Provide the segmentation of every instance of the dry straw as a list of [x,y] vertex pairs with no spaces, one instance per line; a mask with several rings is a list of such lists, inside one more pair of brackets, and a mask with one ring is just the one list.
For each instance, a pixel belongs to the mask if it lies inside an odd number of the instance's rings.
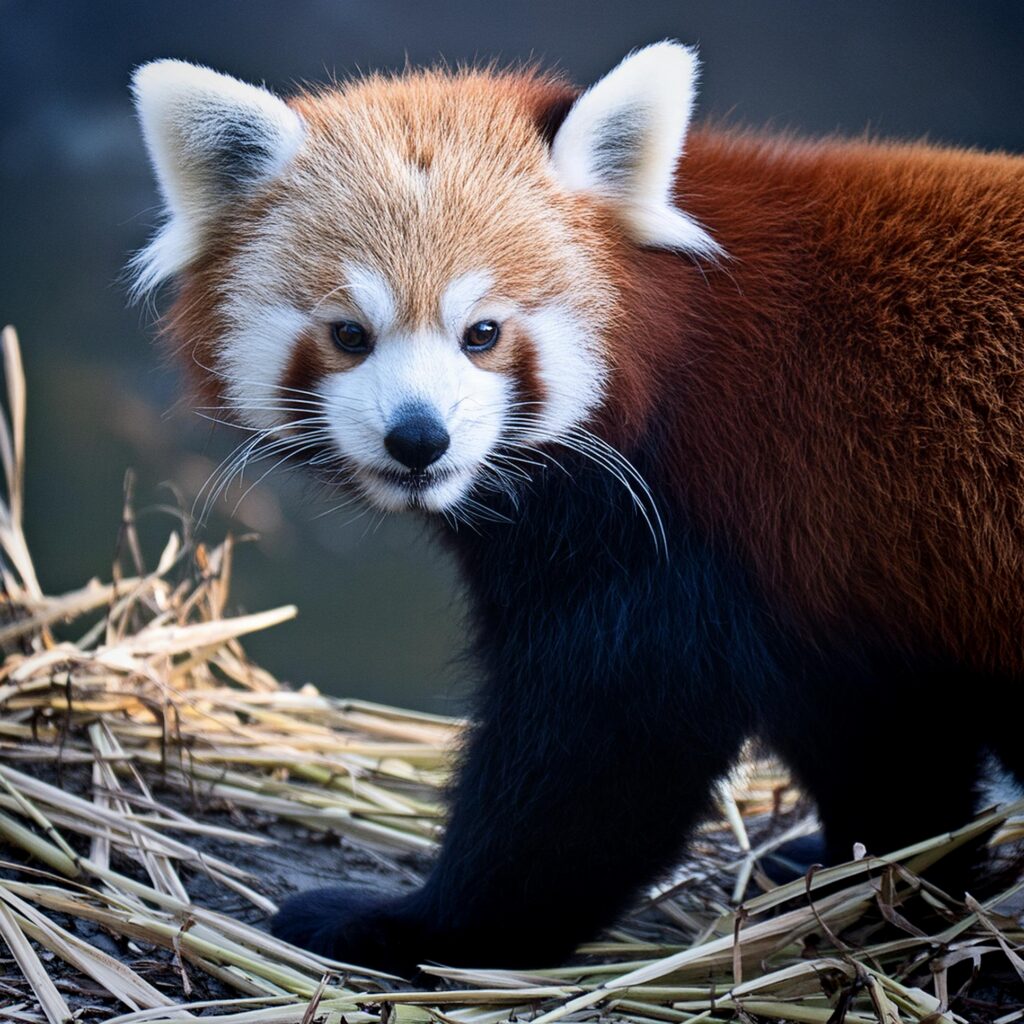
[[[356,966],[331,962],[286,945],[239,918],[193,901],[189,881],[198,878],[264,914],[274,910],[270,892],[231,858],[210,855],[205,839],[251,846],[274,842],[258,832],[217,824],[154,798],[152,783],[391,853],[431,851],[442,824],[439,794],[463,725],[458,721],[286,688],[246,658],[239,638],[293,617],[291,606],[236,618],[226,614],[233,550],[230,538],[211,550],[172,535],[152,571],[144,566],[128,504],[120,544],[134,570],[57,597],[45,594],[38,581],[23,531],[25,389],[16,335],[9,327],[2,336],[8,415],[0,418],[0,447],[7,497],[0,504],[3,600],[0,639],[7,653],[0,679],[0,932],[25,985],[0,987],[0,1017],[25,1022],[69,1020],[73,1011],[42,960],[56,958],[121,1007],[109,1023],[166,1022],[191,1017],[242,1024],[427,1020],[467,1022],[617,1020],[634,1021],[952,1022],[948,973],[958,962],[1003,958],[1024,977],[1020,923],[1002,913],[1020,893],[1021,883],[983,903],[961,903],[920,883],[914,873],[972,838],[1021,839],[1012,819],[1022,804],[992,810],[966,828],[891,855],[854,862],[730,906],[760,874],[745,822],[766,808],[782,781],[761,763],[720,791],[724,822],[709,823],[706,835],[733,834],[738,852],[688,861],[676,877],[648,894],[644,926],[635,917],[566,967],[523,973],[424,966],[436,989],[416,992]],[[70,921],[97,924],[129,950],[148,944],[171,952],[182,983],[174,995],[153,987],[129,956],[119,960],[64,926]],[[194,977],[213,978],[231,998],[190,1001]],[[673,925],[676,945],[651,943],[651,919]],[[61,772],[88,770],[88,785],[63,790]],[[924,908],[927,925],[912,924],[907,916]],[[1024,1012],[1009,1011],[1001,1021],[1024,1020]]]

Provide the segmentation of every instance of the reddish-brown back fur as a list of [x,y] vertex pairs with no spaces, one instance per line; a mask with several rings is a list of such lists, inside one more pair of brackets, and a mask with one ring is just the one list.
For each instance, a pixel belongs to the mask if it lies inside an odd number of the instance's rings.
[[618,249],[624,313],[636,326],[621,343],[620,363],[633,362],[630,385],[669,438],[676,487],[722,542],[741,549],[772,594],[817,626],[854,618],[948,650],[975,664],[1018,674],[1024,664],[1024,161],[1016,157],[867,142],[792,142],[705,130],[693,134],[679,172],[679,203],[709,228],[731,257],[717,266],[697,266],[671,254]]

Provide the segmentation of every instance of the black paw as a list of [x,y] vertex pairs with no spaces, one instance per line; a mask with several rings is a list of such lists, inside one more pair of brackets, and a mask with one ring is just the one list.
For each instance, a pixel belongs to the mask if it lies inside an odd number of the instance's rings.
[[378,894],[356,888],[327,888],[303,892],[286,900],[270,923],[271,932],[279,938],[323,956],[357,966],[389,972],[404,977],[412,977],[423,955],[422,930],[401,900],[381,898]]

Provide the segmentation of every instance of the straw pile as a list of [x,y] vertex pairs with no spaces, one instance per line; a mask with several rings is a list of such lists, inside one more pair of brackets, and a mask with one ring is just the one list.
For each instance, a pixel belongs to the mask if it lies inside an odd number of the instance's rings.
[[779,814],[791,824],[793,796],[770,764],[752,763],[721,792],[722,820],[708,823],[690,859],[615,931],[582,950],[573,966],[523,973],[424,966],[435,990],[416,992],[383,975],[319,958],[275,940],[257,927],[294,882],[273,867],[323,853],[340,872],[344,858],[371,856],[399,881],[415,878],[443,826],[440,794],[462,726],[458,721],[323,696],[311,686],[291,691],[247,659],[238,638],[292,617],[293,607],[236,617],[227,614],[233,549],[230,538],[211,550],[172,534],[153,569],[146,568],[127,501],[112,580],[53,597],[40,587],[22,529],[25,391],[15,333],[2,335],[8,416],[0,418],[0,448],[7,493],[0,506],[2,585],[0,702],[0,1020],[162,1022],[192,1017],[243,1024],[435,1020],[479,1024],[508,1020],[741,1021],[862,1022],[1024,1020],[1024,1013],[990,987],[958,993],[964,963],[1023,976],[1020,882],[979,902],[959,902],[918,879],[916,872],[975,836],[1007,844],[1023,838],[1012,819],[1024,802],[990,811],[962,830],[879,859],[866,858],[735,904],[760,876],[756,862],[765,849],[808,825],[765,829]]

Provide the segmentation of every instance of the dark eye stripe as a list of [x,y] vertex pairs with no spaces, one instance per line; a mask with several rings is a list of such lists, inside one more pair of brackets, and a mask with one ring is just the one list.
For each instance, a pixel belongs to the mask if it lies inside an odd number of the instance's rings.
[[331,353],[325,350],[320,332],[310,330],[299,337],[294,345],[280,383],[281,387],[279,398],[281,407],[288,419],[296,419],[308,416],[306,401],[312,397],[305,393],[318,391],[319,383],[337,366],[332,366]]
[[463,346],[466,351],[477,353],[487,351],[494,347],[500,336],[500,326],[495,320],[481,320],[468,327],[463,336]]
[[517,339],[511,369],[514,380],[517,400],[522,403],[525,410],[536,412],[540,412],[544,409],[549,397],[542,378],[537,353],[533,345],[523,340],[523,344]]

